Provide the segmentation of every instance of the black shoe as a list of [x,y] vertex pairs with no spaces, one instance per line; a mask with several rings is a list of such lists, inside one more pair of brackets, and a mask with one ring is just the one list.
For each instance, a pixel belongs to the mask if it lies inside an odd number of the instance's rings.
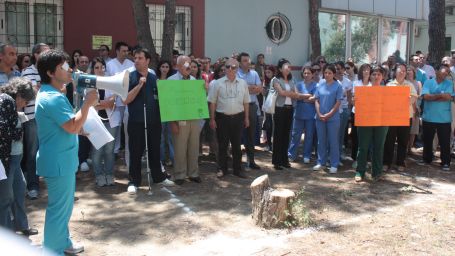
[[36,235],[38,234],[38,230],[33,228],[28,228],[30,229],[23,230],[21,231],[23,235],[28,237],[29,236]]
[[274,169],[277,170],[283,170],[283,168],[282,167],[278,165],[274,165]]
[[182,179],[178,179],[173,182],[178,185],[182,185],[184,182],[184,180]]
[[244,179],[249,178],[242,172],[235,172],[232,174],[240,178]]
[[250,163],[248,167],[255,170],[260,170],[261,168],[261,167],[257,165],[257,164],[253,162],[254,163]]
[[189,180],[196,183],[201,183],[202,181],[200,177],[190,177]]

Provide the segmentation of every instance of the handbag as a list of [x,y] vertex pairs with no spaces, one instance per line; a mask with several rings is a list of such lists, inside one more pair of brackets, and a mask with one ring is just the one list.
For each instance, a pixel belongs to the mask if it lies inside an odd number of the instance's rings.
[[274,114],[275,112],[275,108],[277,96],[277,92],[274,90],[270,90],[268,94],[264,103],[263,102],[262,110],[266,113],[270,114]]

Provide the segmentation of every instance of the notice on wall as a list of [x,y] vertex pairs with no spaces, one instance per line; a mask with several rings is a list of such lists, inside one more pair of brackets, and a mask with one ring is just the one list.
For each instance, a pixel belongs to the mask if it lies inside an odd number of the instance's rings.
[[112,49],[112,36],[96,35],[92,35],[92,49],[94,50],[98,50],[101,44],[102,45],[106,45],[110,48],[108,49]]
[[207,96],[206,93],[204,80],[158,80],[158,93],[160,110],[161,122],[184,120],[204,119],[209,117]]
[[355,126],[409,126],[410,122],[410,114],[409,110],[410,98],[410,88],[406,86],[360,86],[355,88]]

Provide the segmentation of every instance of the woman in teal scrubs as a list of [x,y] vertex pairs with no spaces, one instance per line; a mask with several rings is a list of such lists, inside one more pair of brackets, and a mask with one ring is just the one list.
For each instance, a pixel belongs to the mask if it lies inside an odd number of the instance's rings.
[[45,220],[43,245],[61,255],[65,253],[73,254],[83,251],[83,246],[73,244],[70,238],[68,225],[72,212],[74,202],[75,182],[75,175],[78,165],[78,140],[77,135],[80,131],[87,117],[89,108],[98,102],[97,91],[93,90],[86,95],[86,99],[80,111],[74,114],[71,106],[64,93],[65,85],[72,80],[71,75],[72,71],[67,62],[67,55],[61,51],[54,50],[41,53],[37,66],[42,84],[37,96],[35,116],[38,128],[39,150],[37,154],[37,175],[44,177],[48,190],[48,203]]

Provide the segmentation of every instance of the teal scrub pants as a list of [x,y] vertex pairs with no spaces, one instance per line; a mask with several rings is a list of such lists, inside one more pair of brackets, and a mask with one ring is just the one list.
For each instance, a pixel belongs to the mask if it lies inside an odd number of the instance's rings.
[[59,255],[64,255],[64,250],[67,248],[72,246],[72,242],[70,239],[68,224],[71,217],[74,203],[75,183],[75,173],[71,171],[69,175],[53,177],[45,177],[48,190],[48,205],[46,211],[44,231],[44,239],[43,246],[55,252]]

